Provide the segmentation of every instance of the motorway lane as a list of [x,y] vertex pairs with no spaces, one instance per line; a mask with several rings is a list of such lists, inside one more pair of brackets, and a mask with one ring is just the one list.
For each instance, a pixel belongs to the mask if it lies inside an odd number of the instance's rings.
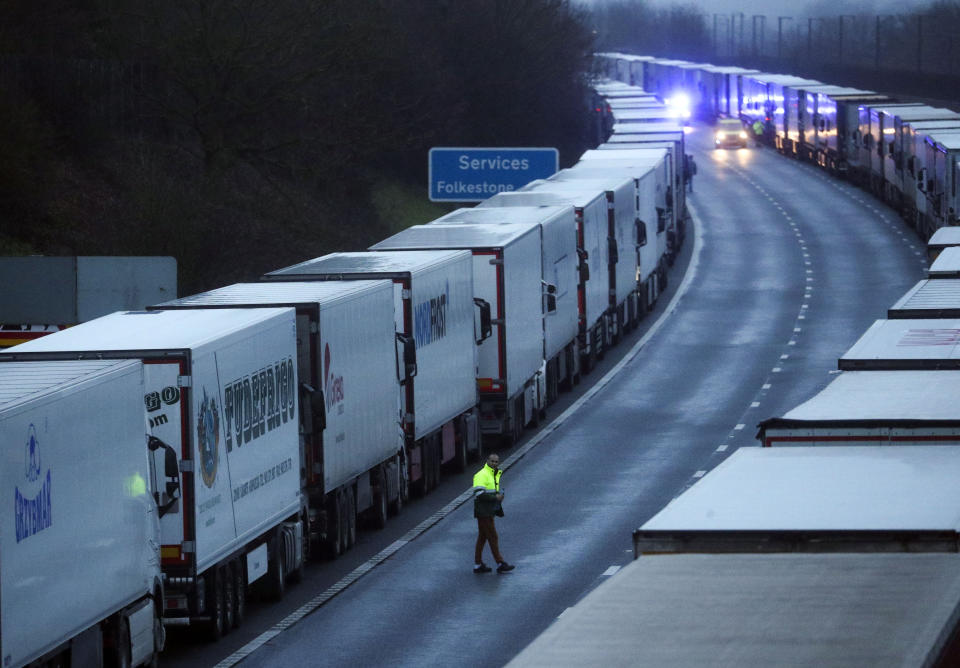
[[[708,151],[709,131],[700,128],[690,138],[700,168],[691,200],[698,214],[699,249],[690,262],[688,287],[674,310],[616,376],[504,474],[506,517],[498,522],[504,555],[519,566],[511,575],[473,575],[471,569],[475,522],[468,502],[311,615],[275,637],[244,661],[242,666],[332,665],[369,663],[503,665],[560,614],[630,556],[630,532],[737,446],[752,446],[758,420],[785,411],[829,382],[837,357],[922,274],[922,248],[891,213],[860,192],[822,178],[817,170],[779,157],[769,150]],[[435,504],[464,490],[466,476],[459,477],[460,488],[433,495]]]

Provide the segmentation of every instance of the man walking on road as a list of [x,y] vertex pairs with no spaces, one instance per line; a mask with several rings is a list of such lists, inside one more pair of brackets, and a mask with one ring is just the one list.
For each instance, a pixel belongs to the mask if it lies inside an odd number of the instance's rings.
[[501,503],[504,495],[500,486],[500,478],[503,472],[499,470],[500,459],[498,454],[492,452],[488,457],[484,467],[475,474],[473,481],[474,505],[474,515],[477,519],[478,533],[475,550],[474,573],[486,573],[493,570],[482,562],[483,547],[488,542],[495,561],[498,563],[497,573],[505,573],[516,568],[505,561],[499,551],[498,536],[495,526],[495,516],[503,517],[503,512]]

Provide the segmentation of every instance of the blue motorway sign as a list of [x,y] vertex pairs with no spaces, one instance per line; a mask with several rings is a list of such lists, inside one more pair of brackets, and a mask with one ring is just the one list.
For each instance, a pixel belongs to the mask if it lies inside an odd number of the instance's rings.
[[429,150],[429,200],[434,201],[449,201],[476,202],[484,200],[500,192],[517,190],[534,180],[550,177],[558,171],[559,161],[557,148],[471,148],[437,147]]

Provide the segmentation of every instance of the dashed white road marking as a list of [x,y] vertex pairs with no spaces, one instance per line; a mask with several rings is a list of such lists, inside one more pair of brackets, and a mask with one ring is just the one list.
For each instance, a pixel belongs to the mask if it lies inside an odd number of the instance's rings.
[[611,576],[620,570],[621,566],[617,565],[612,565],[605,570],[602,574],[602,576]]
[[717,447],[716,451],[719,452],[723,452],[727,450],[729,446],[725,445],[721,445]]
[[733,429],[738,431],[744,429],[746,425],[741,423],[742,424],[737,424]]
[[705,470],[697,470],[693,475],[694,478],[702,478],[708,472]]

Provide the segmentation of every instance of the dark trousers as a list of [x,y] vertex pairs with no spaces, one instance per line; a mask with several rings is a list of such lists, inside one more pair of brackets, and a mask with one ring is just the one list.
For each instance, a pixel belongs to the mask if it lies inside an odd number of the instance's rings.
[[495,526],[494,517],[477,517],[478,531],[478,535],[475,550],[475,563],[479,565],[482,561],[482,556],[484,545],[488,542],[494,558],[498,564],[504,561],[499,551],[498,536]]

